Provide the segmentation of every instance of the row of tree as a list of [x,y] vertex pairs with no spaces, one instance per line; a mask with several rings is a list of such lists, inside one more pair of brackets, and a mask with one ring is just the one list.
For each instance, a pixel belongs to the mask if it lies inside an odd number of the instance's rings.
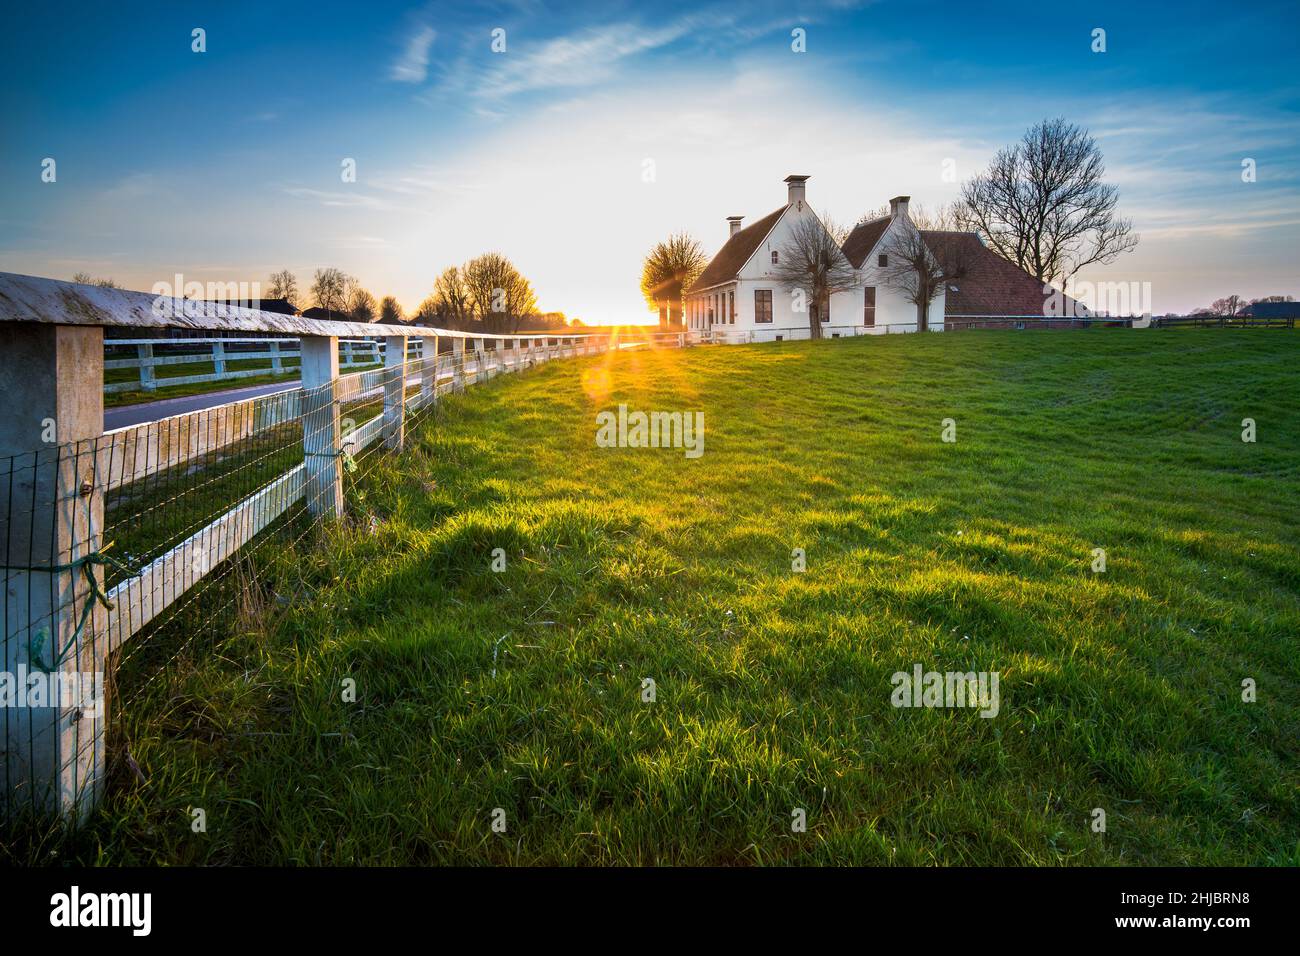
[[1242,314],[1248,306],[1263,303],[1279,303],[1295,301],[1291,295],[1273,295],[1250,299],[1234,294],[1214,300],[1208,307],[1201,307],[1194,310],[1189,314],[1195,315],[1236,316]]
[[525,325],[534,326],[539,315],[535,293],[531,284],[507,257],[499,253],[489,252],[471,259],[462,265],[448,267],[436,278],[432,292],[420,305],[415,317],[419,323],[461,330],[476,330],[492,333],[515,333]]
[[[1018,142],[997,152],[988,168],[962,185],[959,199],[930,216],[917,206],[910,215],[918,229],[975,232],[987,247],[1044,283],[1061,287],[1084,266],[1108,263],[1138,245],[1131,221],[1117,216],[1118,188],[1104,181],[1105,167],[1099,147],[1086,130],[1059,118],[1035,123]],[[773,272],[779,282],[804,292],[809,302],[810,335],[820,337],[819,310],[834,292],[849,290],[862,280],[840,252],[848,230],[828,221],[803,220],[793,231]],[[960,243],[928,243],[916,232],[895,237],[885,281],[901,289],[917,307],[919,325],[924,329],[929,305],[946,283],[962,278],[967,268]],[[644,261],[641,288],[649,306],[659,312],[662,321],[680,322],[682,293],[699,275],[708,262],[698,242],[683,232],[655,245]],[[888,206],[867,212],[859,223],[889,214]]]
[[[312,304],[330,317],[365,323],[378,322],[397,324],[405,321],[402,308],[393,295],[379,300],[362,286],[359,280],[337,268],[328,267],[315,271],[309,293]],[[265,298],[282,299],[297,307],[301,301],[297,278],[292,271],[285,269],[272,274],[267,284]]]
[[[462,265],[447,268],[436,278],[432,293],[423,300],[413,315],[407,317],[394,297],[388,295],[378,302],[356,279],[335,268],[316,270],[309,294],[316,307],[352,321],[426,325],[496,334],[559,329],[582,324],[577,320],[569,320],[561,313],[540,313],[532,284],[507,257],[495,251],[475,257]],[[268,286],[269,297],[297,302],[298,290],[296,278],[288,269],[272,274]]]

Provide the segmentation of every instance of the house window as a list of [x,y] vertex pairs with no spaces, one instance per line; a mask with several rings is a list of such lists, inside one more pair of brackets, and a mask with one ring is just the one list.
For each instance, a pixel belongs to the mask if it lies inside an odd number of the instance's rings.
[[729,324],[735,324],[736,318],[734,296],[735,295],[734,290],[727,293],[728,299],[728,306]]
[[772,305],[772,290],[755,290],[755,323],[769,323],[773,322]]
[[773,250],[771,253],[771,264],[778,264],[779,258],[779,254],[777,250]]
[[875,326],[876,303],[876,287],[867,286],[864,291],[864,325],[870,329]]
[[883,268],[888,266],[888,258],[887,254],[878,254],[878,266]]

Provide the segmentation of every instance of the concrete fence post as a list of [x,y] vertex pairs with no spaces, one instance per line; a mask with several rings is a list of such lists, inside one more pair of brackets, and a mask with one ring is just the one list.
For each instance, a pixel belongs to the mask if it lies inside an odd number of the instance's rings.
[[[103,547],[105,475],[99,467],[97,441],[103,429],[103,331],[100,327],[7,323],[4,348],[0,350],[0,457],[15,456],[0,471],[0,491],[10,503],[25,502],[30,506],[0,512],[5,586],[4,670],[18,677],[22,705],[5,711],[3,745],[6,768],[0,803],[5,818],[18,813],[58,814],[73,824],[83,822],[103,792],[109,656],[105,611],[95,600],[83,564]],[[32,706],[26,696],[33,677],[44,685],[43,706]],[[99,590],[103,588],[103,567],[89,564]]]
[[339,517],[343,512],[341,433],[337,386],[339,370],[339,344],[336,336],[302,336],[301,344],[302,413],[305,468],[305,497],[310,514],[314,516]]
[[436,401],[436,389],[438,373],[438,340],[436,336],[424,336],[421,341],[421,363],[420,367],[421,389],[421,406]]
[[453,391],[464,391],[464,366],[466,359],[465,339],[461,337],[455,337],[452,341],[452,367]]
[[385,361],[383,431],[385,444],[391,451],[401,451],[404,444],[405,398],[407,377],[406,368],[407,336],[387,336],[385,340]]
[[225,375],[226,371],[226,358],[225,354],[224,343],[220,341],[215,341],[212,346],[212,358],[214,366],[214,374],[219,377]]
[[139,377],[141,388],[147,391],[152,391],[156,389],[155,372],[153,361],[154,356],[152,343],[137,344],[137,353],[140,364],[139,371]]
[[270,347],[272,368],[273,374],[280,374],[283,370],[280,348],[280,343],[277,341],[270,341]]

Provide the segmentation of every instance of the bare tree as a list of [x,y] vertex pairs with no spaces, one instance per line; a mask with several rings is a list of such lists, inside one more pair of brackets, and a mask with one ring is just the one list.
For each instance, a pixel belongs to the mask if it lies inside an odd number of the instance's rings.
[[358,284],[351,289],[348,299],[346,311],[351,320],[356,322],[369,323],[376,321],[378,314],[378,306],[373,295]]
[[1211,312],[1216,315],[1233,317],[1240,314],[1248,303],[1242,296],[1234,294],[1213,301],[1210,306]]
[[510,333],[517,333],[523,321],[537,312],[537,299],[530,282],[520,273],[516,271],[506,289],[506,308],[510,321]]
[[641,290],[648,304],[659,313],[661,327],[682,324],[682,293],[700,274],[707,264],[707,259],[698,241],[684,232],[672,235],[654,246],[644,260],[641,281]]
[[267,298],[282,298],[291,304],[295,303],[298,293],[297,277],[288,268],[272,273],[269,278],[267,290]]
[[885,284],[901,291],[917,307],[917,331],[928,331],[928,314],[930,304],[944,288],[946,283],[959,280],[964,276],[968,268],[958,236],[949,241],[941,237],[931,246],[917,229],[900,229],[896,226],[889,241],[887,260],[889,265],[884,268],[883,279]]
[[509,331],[512,326],[517,328],[521,318],[535,311],[536,301],[531,286],[509,259],[500,253],[489,252],[470,260],[461,270],[473,314],[480,320],[486,330],[500,332]]
[[1045,120],[1031,127],[1019,142],[998,152],[987,170],[964,184],[958,212],[962,227],[979,232],[991,249],[1045,283],[1062,284],[1085,266],[1110,262],[1139,243],[1130,221],[1115,216],[1119,189],[1103,182],[1105,167],[1099,148],[1087,131],[1062,119]]
[[468,327],[468,319],[470,311],[470,294],[465,282],[463,272],[459,267],[451,266],[444,270],[435,281],[433,294],[422,303],[420,311],[421,322],[428,324],[439,324],[453,329],[462,330]]
[[810,338],[821,339],[821,316],[829,317],[829,301],[833,294],[851,289],[861,284],[860,278],[840,248],[847,231],[833,222],[822,223],[813,214],[796,219],[791,228],[789,237],[778,252],[777,262],[772,269],[773,277],[788,288],[797,299],[802,296],[809,315]]
[[407,322],[399,302],[392,296],[385,296],[381,301],[379,309],[379,322],[383,324],[403,324]]
[[346,296],[348,277],[339,269],[331,267],[316,270],[311,290],[312,296],[317,306],[329,313],[342,312],[346,309]]
[[[932,212],[919,201],[910,203],[908,217],[917,228],[928,230],[962,230],[963,224],[959,215],[958,202],[942,205]],[[891,216],[890,204],[886,203],[867,211],[857,221],[857,225]]]
[[85,272],[77,272],[72,279],[73,283],[92,285],[103,288],[116,289],[119,285],[111,278],[95,278]]

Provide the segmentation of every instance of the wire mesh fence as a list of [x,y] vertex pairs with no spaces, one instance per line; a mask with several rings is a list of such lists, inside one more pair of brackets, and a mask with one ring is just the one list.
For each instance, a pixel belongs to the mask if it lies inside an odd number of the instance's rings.
[[[632,340],[546,336],[512,339],[408,338],[405,354],[384,355],[384,367],[339,376],[337,343],[330,372],[318,384],[233,403],[0,458],[0,573],[4,577],[5,665],[0,674],[0,723],[3,729],[3,822],[9,826],[53,814],[83,819],[116,776],[141,773],[131,756],[131,711],[147,696],[152,708],[166,708],[179,682],[277,607],[310,598],[311,582],[295,568],[297,557],[329,538],[329,528],[362,526],[373,520],[358,489],[388,455],[402,452],[409,430],[426,428],[444,395],[505,372],[525,370],[548,360],[649,344],[685,345],[682,335]],[[202,720],[204,715],[176,713],[176,722]]]

